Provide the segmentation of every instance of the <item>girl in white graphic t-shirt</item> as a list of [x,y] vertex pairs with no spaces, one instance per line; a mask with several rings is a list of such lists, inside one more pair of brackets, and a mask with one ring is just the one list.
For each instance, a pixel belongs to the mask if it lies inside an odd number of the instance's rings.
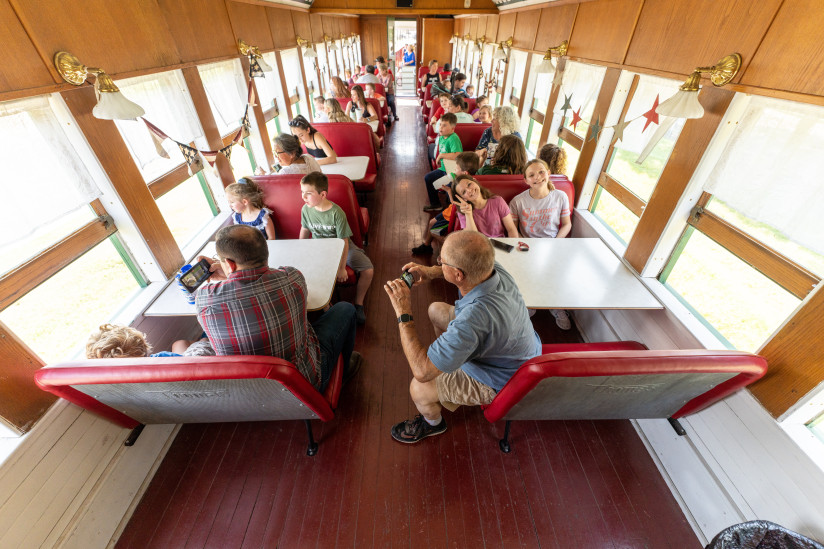
[[[568,196],[564,191],[556,189],[551,181],[549,168],[545,160],[535,159],[527,163],[524,172],[525,181],[531,188],[516,196],[510,203],[510,211],[521,235],[528,238],[565,238],[571,230],[570,207]],[[572,327],[570,319],[565,310],[551,310],[559,329],[568,330]]]

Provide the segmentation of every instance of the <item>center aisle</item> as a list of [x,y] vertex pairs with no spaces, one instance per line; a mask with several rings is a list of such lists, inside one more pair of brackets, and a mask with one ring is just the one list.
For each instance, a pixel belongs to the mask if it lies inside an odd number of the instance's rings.
[[[422,120],[415,100],[398,99],[400,120],[387,134],[377,191],[369,198],[371,221],[367,251],[375,266],[375,279],[366,300],[367,324],[359,329],[356,347],[366,358],[359,375],[343,389],[335,419],[325,424],[313,422],[319,450],[315,457],[305,456],[306,432],[302,421],[184,425],[116,546],[120,548],[173,547],[355,547],[359,548],[412,547],[699,547],[696,538],[629,421],[516,422],[511,430],[512,454],[504,455],[497,447],[504,426],[487,423],[478,407],[445,414],[449,430],[415,445],[403,445],[390,438],[390,426],[416,414],[408,393],[411,374],[400,345],[397,321],[382,284],[400,274],[402,265],[411,260],[410,248],[420,243],[421,229],[430,216],[421,212],[426,198],[422,176],[427,172]],[[420,337],[427,346],[435,337],[426,315],[429,302],[456,299],[456,289],[441,280],[413,291],[413,312]],[[542,310],[533,318],[544,342],[578,341],[577,333],[558,331],[550,314]]]

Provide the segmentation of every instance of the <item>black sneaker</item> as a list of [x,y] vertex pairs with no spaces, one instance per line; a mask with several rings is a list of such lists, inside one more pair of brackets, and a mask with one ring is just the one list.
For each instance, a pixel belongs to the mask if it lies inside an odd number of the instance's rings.
[[342,381],[344,385],[348,383],[359,371],[363,362],[363,358],[361,354],[357,351],[353,351],[350,357],[350,360],[348,366],[344,372]]
[[366,317],[363,305],[355,305],[356,313],[356,320],[357,324],[362,325],[366,323]]
[[432,426],[427,422],[423,416],[419,414],[412,419],[401,422],[392,427],[391,434],[396,441],[407,444],[413,444],[429,436],[437,435],[445,432],[447,428],[445,420],[443,417],[438,425]]
[[432,254],[434,250],[432,246],[425,243],[411,249],[412,255],[428,255]]

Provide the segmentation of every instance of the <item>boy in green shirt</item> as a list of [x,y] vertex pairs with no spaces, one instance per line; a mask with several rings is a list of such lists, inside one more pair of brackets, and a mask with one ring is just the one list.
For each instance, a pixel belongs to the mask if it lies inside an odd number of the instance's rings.
[[321,172],[311,172],[301,179],[301,193],[305,203],[301,211],[301,225],[300,238],[344,238],[344,253],[337,270],[337,281],[344,282],[348,277],[345,268],[347,264],[359,275],[356,290],[355,306],[357,323],[364,324],[366,319],[363,303],[374,274],[373,265],[363,250],[351,242],[350,238],[353,234],[342,209],[328,199],[328,177]]
[[438,192],[434,187],[434,182],[446,175],[443,159],[455,159],[462,151],[462,145],[459,137],[453,132],[457,123],[457,116],[453,113],[446,113],[441,118],[439,122],[440,126],[440,134],[436,143],[436,163],[439,163],[440,168],[428,173],[425,177],[426,188],[429,200],[429,204],[423,208],[425,212],[437,211],[442,209],[439,197]]

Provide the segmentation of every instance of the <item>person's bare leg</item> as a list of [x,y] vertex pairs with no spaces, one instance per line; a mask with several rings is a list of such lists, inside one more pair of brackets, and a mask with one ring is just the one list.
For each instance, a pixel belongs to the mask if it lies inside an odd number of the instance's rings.
[[454,317],[454,306],[443,302],[434,302],[429,305],[428,311],[429,317],[435,330],[436,338],[445,332],[449,323]]
[[438,394],[435,379],[425,383],[419,382],[413,378],[410,384],[410,395],[417,409],[426,419],[432,421],[441,418],[441,406],[438,398]]
[[363,305],[364,300],[374,275],[374,269],[368,269],[359,273],[359,277],[356,288],[356,292],[355,305]]
[[172,344],[171,348],[171,352],[182,355],[188,348],[193,342],[186,340],[177,340]]

